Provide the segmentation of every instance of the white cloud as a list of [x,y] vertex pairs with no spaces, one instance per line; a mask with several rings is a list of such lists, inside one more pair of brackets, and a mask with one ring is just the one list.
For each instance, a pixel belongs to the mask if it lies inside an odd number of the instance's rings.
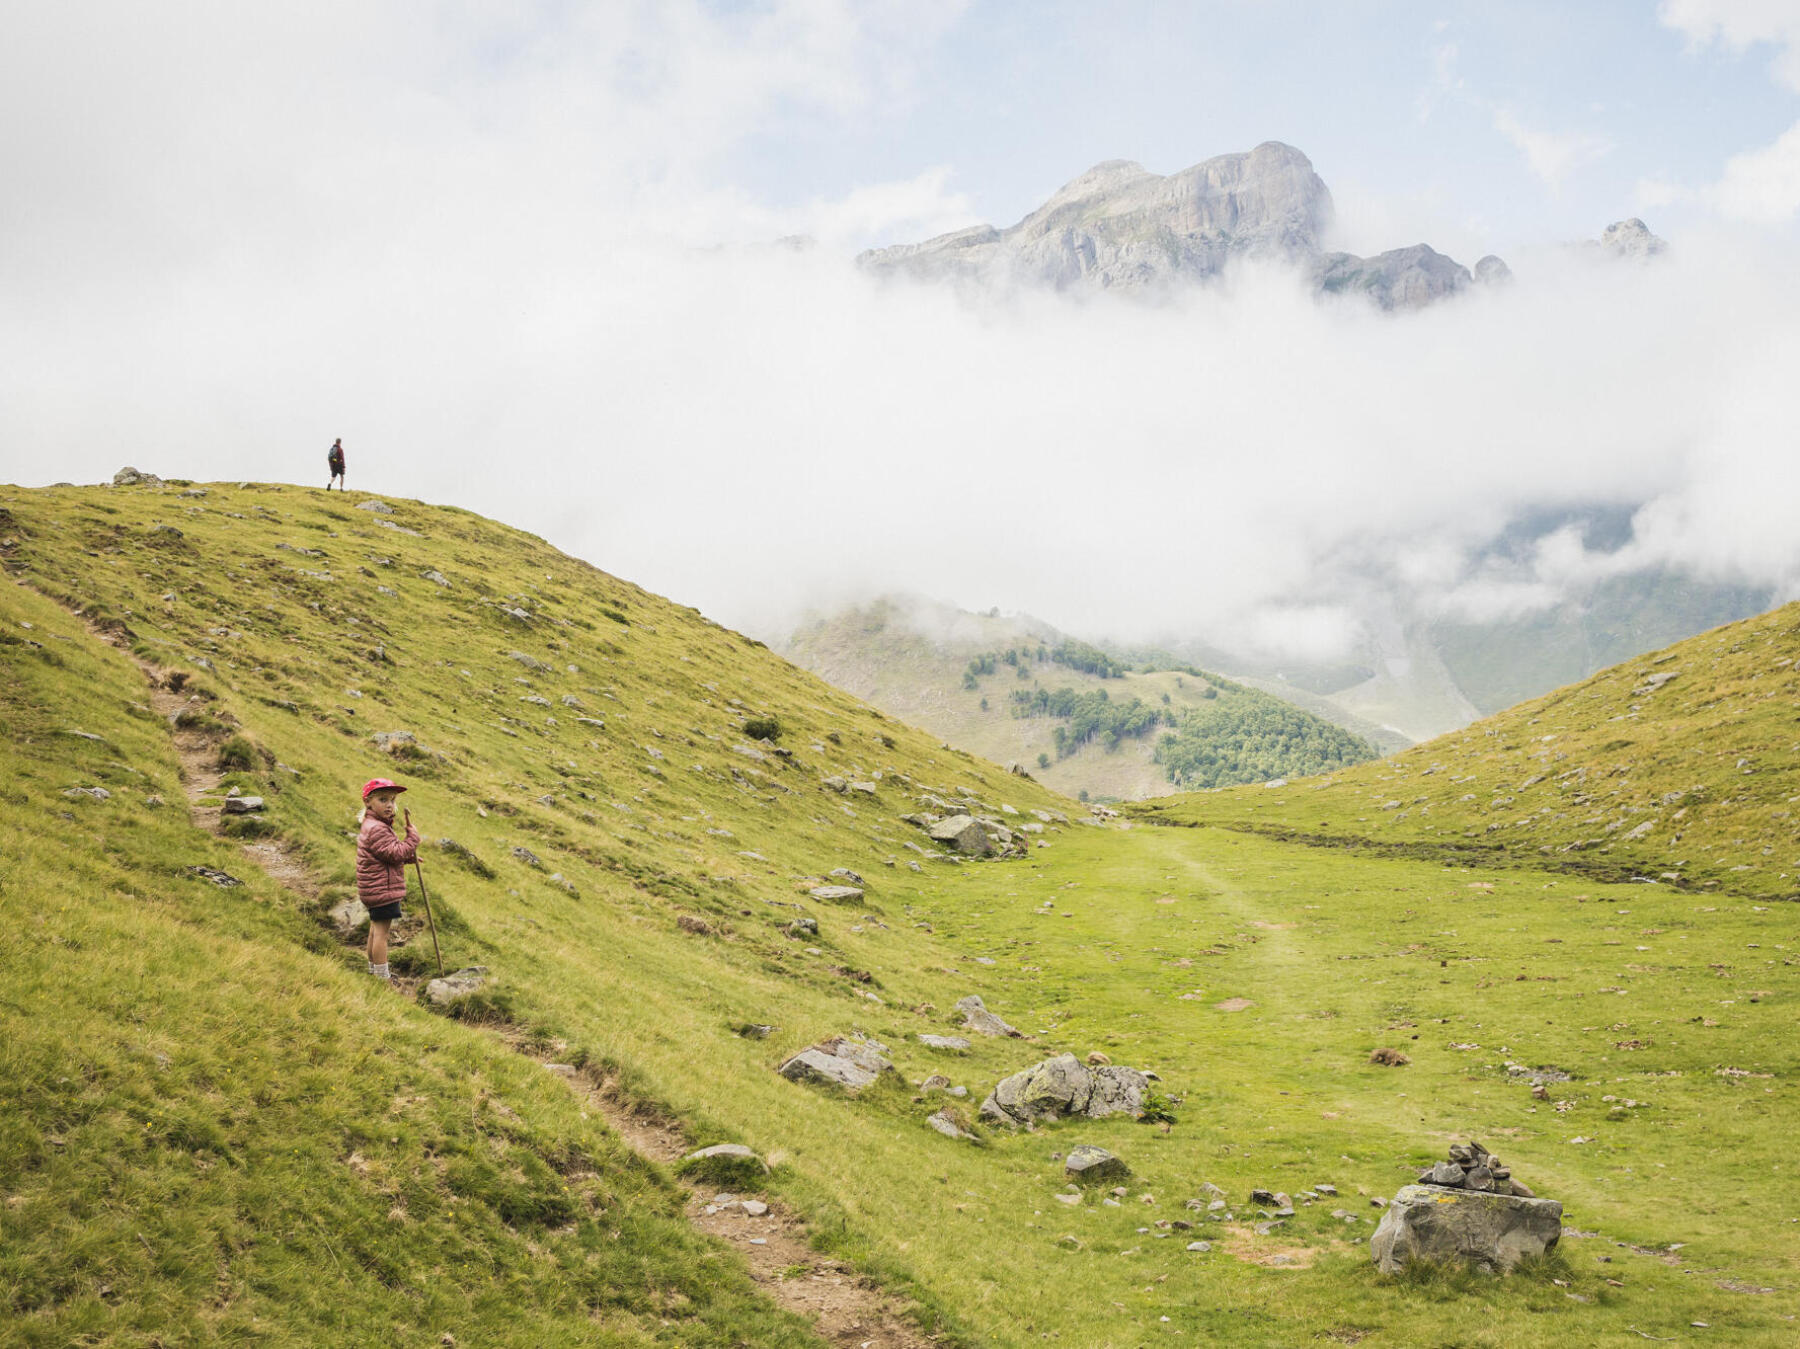
[[1792,0],[1663,0],[1657,12],[1662,25],[1684,34],[1695,47],[1717,44],[1739,53],[1756,44],[1772,44],[1777,50],[1771,67],[1774,77],[1787,87],[1800,92],[1800,4]]
[[1715,209],[1728,218],[1772,226],[1794,219],[1800,212],[1800,122],[1796,124],[1769,146],[1731,156],[1720,179],[1707,194]]
[[[1721,232],[1645,269],[1547,261],[1508,288],[1408,316],[1315,302],[1296,278],[1257,269],[1175,304],[1017,294],[1002,301],[867,279],[846,259],[857,235],[959,224],[965,206],[947,169],[790,206],[750,201],[726,172],[758,133],[796,133],[810,116],[877,116],[907,95],[904,12],[796,2],[728,14],[696,4],[548,8],[560,26],[537,31],[500,1],[439,11],[351,4],[304,24],[236,6],[158,7],[154,22],[129,5],[99,34],[58,23],[71,7],[35,7],[0,56],[0,172],[20,209],[0,216],[0,478],[103,480],[125,462],[169,476],[323,483],[323,448],[344,436],[353,488],[459,503],[536,532],[597,564],[733,623],[771,629],[810,600],[899,589],[1036,613],[1074,632],[1239,632],[1318,651],[1344,640],[1343,615],[1371,585],[1432,603],[1472,586],[1470,602],[1521,604],[1605,562],[1552,550],[1504,587],[1467,561],[1518,510],[1591,501],[1643,505],[1637,559],[1774,582],[1800,572],[1791,436],[1800,419],[1800,268],[1779,240]],[[697,247],[801,230],[835,241],[811,250]]]
[[1595,133],[1546,131],[1529,127],[1510,109],[1501,106],[1494,113],[1494,127],[1523,154],[1532,173],[1552,189],[1558,188],[1574,172],[1600,160],[1615,148],[1611,139]]
[[1695,193],[1684,185],[1662,177],[1645,177],[1638,180],[1634,189],[1634,201],[1639,210],[1652,210],[1662,207],[1684,204],[1692,200]]

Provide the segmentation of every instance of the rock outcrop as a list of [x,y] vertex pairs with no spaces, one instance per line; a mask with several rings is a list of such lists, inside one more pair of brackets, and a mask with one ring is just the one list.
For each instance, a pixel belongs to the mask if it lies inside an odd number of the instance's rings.
[[1003,1037],[1022,1038],[1024,1034],[987,1009],[980,995],[970,994],[959,1000],[954,1007],[965,1016],[964,1027],[989,1037]]
[[795,1082],[819,1082],[837,1086],[853,1093],[873,1084],[883,1072],[893,1071],[893,1064],[886,1056],[886,1046],[872,1040],[838,1036],[814,1045],[783,1062],[778,1069],[781,1075]]
[[1647,261],[1665,253],[1668,247],[1667,242],[1652,233],[1641,219],[1630,218],[1607,225],[1598,242],[1598,247],[1607,254],[1615,258],[1632,261]]
[[1102,162],[1064,186],[1040,207],[1006,230],[980,225],[920,243],[870,250],[858,260],[867,270],[937,279],[1001,280],[1050,287],[1143,288],[1215,276],[1236,256],[1296,259],[1313,253],[1332,210],[1329,192],[1303,153],[1279,142],[1267,142],[1248,152],[1222,155],[1165,177],[1123,160]]
[[1063,1054],[1039,1063],[1001,1080],[980,1107],[981,1117],[1017,1126],[1074,1116],[1101,1118],[1120,1113],[1138,1114],[1149,1079],[1138,1070],[1112,1065],[1090,1067],[1082,1063],[1072,1054]]
[[[1416,307],[1459,293],[1477,280],[1468,269],[1422,244],[1366,258],[1324,251],[1321,241],[1334,214],[1330,193],[1303,152],[1279,142],[1265,142],[1251,151],[1218,156],[1166,177],[1128,161],[1105,161],[1069,183],[1018,223],[1004,230],[983,224],[917,243],[870,250],[859,257],[859,265],[875,273],[938,280],[1151,292],[1212,280],[1238,259],[1275,260],[1305,268],[1320,291],[1363,295],[1385,309]],[[1507,271],[1498,258],[1483,259],[1481,281]]]
[[1494,1273],[1509,1272],[1525,1255],[1541,1255],[1555,1247],[1561,1236],[1562,1205],[1554,1201],[1428,1185],[1403,1186],[1390,1203],[1370,1243],[1375,1264],[1385,1273],[1399,1273],[1411,1260],[1470,1263]]
[[1131,1168],[1123,1160],[1105,1149],[1094,1145],[1082,1144],[1071,1149],[1065,1162],[1065,1175],[1079,1186],[1121,1181],[1131,1176]]
[[478,991],[488,983],[488,969],[482,966],[470,966],[439,978],[432,979],[425,987],[426,998],[435,1006],[444,1006]]

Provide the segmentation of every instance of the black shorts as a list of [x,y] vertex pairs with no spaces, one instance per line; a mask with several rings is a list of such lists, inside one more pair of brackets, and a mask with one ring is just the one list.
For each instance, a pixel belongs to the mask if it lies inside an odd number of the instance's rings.
[[373,907],[368,909],[369,919],[373,921],[386,921],[390,922],[399,919],[402,915],[402,905],[398,900],[389,903]]

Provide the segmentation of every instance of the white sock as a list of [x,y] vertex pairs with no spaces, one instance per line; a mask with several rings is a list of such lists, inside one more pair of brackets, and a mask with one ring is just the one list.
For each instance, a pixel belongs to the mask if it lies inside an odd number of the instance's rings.
[[384,979],[391,979],[389,965],[385,962],[378,965],[372,962],[369,964],[369,972],[376,977]]

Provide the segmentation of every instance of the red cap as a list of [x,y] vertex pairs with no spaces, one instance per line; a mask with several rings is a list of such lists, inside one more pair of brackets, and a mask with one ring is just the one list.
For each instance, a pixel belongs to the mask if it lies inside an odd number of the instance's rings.
[[408,789],[386,778],[374,778],[367,782],[362,790],[362,798],[366,801],[373,792],[383,789],[390,789],[403,792]]

